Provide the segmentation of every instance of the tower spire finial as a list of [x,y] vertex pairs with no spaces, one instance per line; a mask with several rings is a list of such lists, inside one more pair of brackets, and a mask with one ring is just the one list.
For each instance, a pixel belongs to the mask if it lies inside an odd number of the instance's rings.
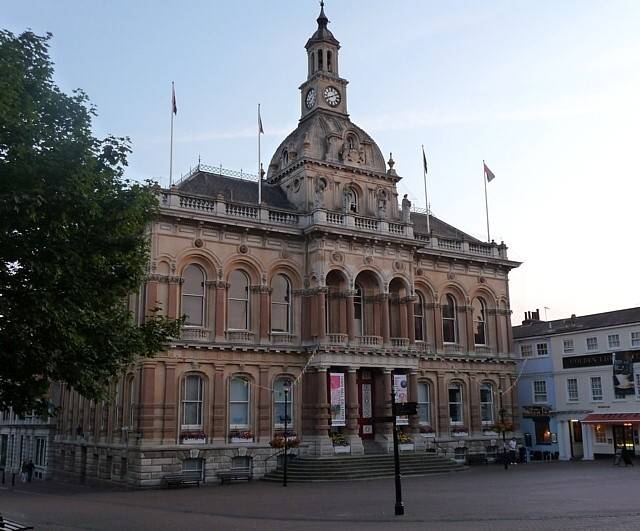
[[319,16],[317,20],[319,26],[326,26],[329,21],[324,12],[324,0],[321,0],[320,3],[321,10]]

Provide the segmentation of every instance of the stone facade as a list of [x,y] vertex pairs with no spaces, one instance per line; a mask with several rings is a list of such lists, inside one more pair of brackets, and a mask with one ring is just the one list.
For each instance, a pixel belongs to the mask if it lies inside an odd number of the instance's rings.
[[[259,182],[201,165],[173,188],[158,191],[160,215],[150,228],[151,260],[147,282],[130,304],[140,321],[155,307],[168,316],[188,316],[181,338],[152,360],[143,360],[113,386],[111,403],[92,404],[68,389],[64,391],[57,440],[58,471],[68,475],[147,486],[160,485],[163,475],[182,470],[201,470],[206,481],[216,481],[216,471],[251,464],[256,477],[276,466],[278,457],[269,442],[286,429],[301,442],[296,452],[315,455],[332,455],[339,437],[353,454],[390,449],[391,425],[374,422],[374,417],[389,416],[392,386],[406,387],[408,400],[419,402],[419,413],[401,428],[417,452],[428,447],[483,449],[496,437],[488,430],[496,419],[500,390],[507,419],[513,419],[515,371],[508,291],[508,272],[520,264],[508,259],[506,245],[478,241],[433,216],[412,212],[406,199],[399,204],[393,159],[386,163],[378,146],[347,114],[346,81],[338,76],[339,43],[327,28],[328,21],[322,9],[317,30],[307,44],[309,75],[301,87],[302,116],[298,127],[278,147],[268,167],[267,179]],[[292,384],[286,399],[292,410],[287,416],[283,384]]]

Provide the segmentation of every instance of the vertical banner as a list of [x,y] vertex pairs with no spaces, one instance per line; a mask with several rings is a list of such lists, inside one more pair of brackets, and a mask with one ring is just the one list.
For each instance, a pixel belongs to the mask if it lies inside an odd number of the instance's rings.
[[617,352],[613,354],[613,378],[614,382],[615,398],[620,398],[624,399],[628,395],[632,395],[635,393],[633,371],[632,353],[628,352]]
[[[395,399],[396,403],[406,403],[408,400],[408,384],[407,375],[394,375],[394,383]],[[397,416],[396,419],[396,425],[408,425],[409,421],[408,416]]]
[[346,426],[346,411],[345,388],[345,384],[344,373],[330,373],[330,399],[331,421],[331,426]]

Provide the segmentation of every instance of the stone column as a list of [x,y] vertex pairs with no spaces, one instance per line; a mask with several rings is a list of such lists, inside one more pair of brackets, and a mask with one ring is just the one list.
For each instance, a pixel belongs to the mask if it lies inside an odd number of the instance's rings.
[[347,375],[347,386],[346,390],[347,406],[347,426],[345,431],[351,446],[351,455],[357,455],[364,454],[364,449],[362,441],[359,435],[358,423],[359,415],[359,406],[357,380],[357,367],[349,367]]
[[582,460],[594,460],[593,444],[594,440],[594,434],[593,425],[581,423],[581,427],[582,431],[583,447],[583,456]]
[[507,336],[507,344],[506,353],[514,353],[514,346],[513,333],[511,323],[511,310],[505,310],[505,316]]
[[214,398],[212,410],[213,426],[213,441],[225,442],[226,426],[225,427],[226,409],[226,400],[224,367],[219,366],[215,366],[214,389]]
[[[391,369],[384,369],[382,376],[383,389],[382,396],[382,408],[381,406],[382,416],[391,416],[392,414],[391,400],[392,380],[392,373]],[[375,438],[378,439],[378,433],[380,433],[382,440],[381,442],[386,445],[388,451],[391,447],[392,449],[393,440],[392,436],[393,428],[391,423],[383,423],[378,425],[380,429]]]
[[269,335],[270,329],[270,311],[269,296],[272,290],[266,286],[260,286],[256,289],[259,293],[260,309],[259,343],[269,343],[270,339]]
[[444,350],[443,337],[443,323],[442,318],[441,307],[439,303],[433,303],[433,310],[434,316],[435,348],[436,352],[441,352]]
[[416,295],[410,297],[406,297],[406,315],[408,336],[410,345],[415,344],[415,327],[414,304],[417,299]]
[[558,427],[558,433],[559,455],[559,460],[567,461],[571,459],[572,454],[571,449],[571,442],[569,430],[570,430],[570,426],[568,421],[560,421],[557,423]]
[[[177,424],[176,411],[177,407],[176,398],[176,389],[178,384],[175,372],[177,366],[173,363],[169,363],[165,362],[164,400],[163,409],[162,436],[162,444],[169,444],[175,443],[177,439]],[[209,433],[206,435],[210,436],[211,430],[211,426],[209,426]]]
[[225,337],[225,326],[226,316],[225,312],[227,283],[219,280],[215,285],[215,341],[224,341]]
[[381,327],[383,343],[384,346],[389,346],[390,342],[390,327],[389,304],[389,293],[384,293],[380,295],[381,304]]
[[448,437],[449,433],[450,421],[449,416],[448,391],[444,375],[439,371],[437,375],[438,399],[438,437]]
[[317,339],[318,343],[325,343],[326,341],[327,328],[326,317],[326,296],[327,288],[318,288],[317,297],[317,332]]
[[[467,341],[467,345],[466,352],[475,352],[475,339],[473,317],[473,313],[472,306],[465,306],[466,311],[460,315],[464,315]],[[488,343],[488,338],[486,338],[486,342]]]
[[408,323],[407,307],[411,305],[408,303],[406,298],[398,299],[399,326],[401,338],[409,338]]
[[257,442],[269,442],[271,436],[270,413],[272,393],[269,390],[269,366],[259,366],[259,383],[260,387],[259,392],[259,402],[258,407],[259,415],[257,430]]
[[[151,363],[144,363],[142,366],[142,376],[141,383],[142,389],[141,393],[140,416],[139,426],[142,437],[147,444],[157,438],[155,422],[156,421],[155,384],[155,373],[156,371],[155,362]],[[121,393],[121,403],[124,398],[124,393]]]
[[352,344],[355,340],[355,321],[354,298],[354,292],[350,290],[347,292],[346,299],[346,321],[347,329],[346,327],[349,343]]
[[209,338],[212,340],[215,336],[215,323],[217,320],[216,303],[215,305],[216,297],[216,281],[206,281],[206,299],[205,310],[205,327],[209,334]]
[[496,350],[496,353],[502,353],[507,351],[504,347],[504,343],[501,323],[503,319],[502,312],[497,309],[489,313],[495,318],[496,342],[495,346]]
[[179,300],[179,287],[182,283],[183,279],[179,277],[169,276],[168,295],[168,301],[167,316],[174,319],[179,316],[178,312]]
[[312,439],[315,439],[315,451],[316,455],[333,455],[333,447],[330,439],[328,435],[330,424],[329,404],[327,395],[328,391],[327,382],[327,369],[323,367],[319,367],[315,375],[317,396],[316,399],[316,412],[315,435]]
[[471,374],[469,377],[469,395],[468,400],[470,407],[470,435],[478,433],[482,433],[481,411],[480,400],[480,389],[476,374]]

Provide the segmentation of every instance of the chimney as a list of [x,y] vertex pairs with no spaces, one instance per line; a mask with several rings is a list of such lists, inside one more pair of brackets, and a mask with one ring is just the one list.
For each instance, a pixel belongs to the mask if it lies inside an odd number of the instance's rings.
[[536,311],[531,311],[525,312],[525,318],[522,322],[522,325],[530,325],[537,322],[540,322],[540,318],[539,309],[534,310]]

